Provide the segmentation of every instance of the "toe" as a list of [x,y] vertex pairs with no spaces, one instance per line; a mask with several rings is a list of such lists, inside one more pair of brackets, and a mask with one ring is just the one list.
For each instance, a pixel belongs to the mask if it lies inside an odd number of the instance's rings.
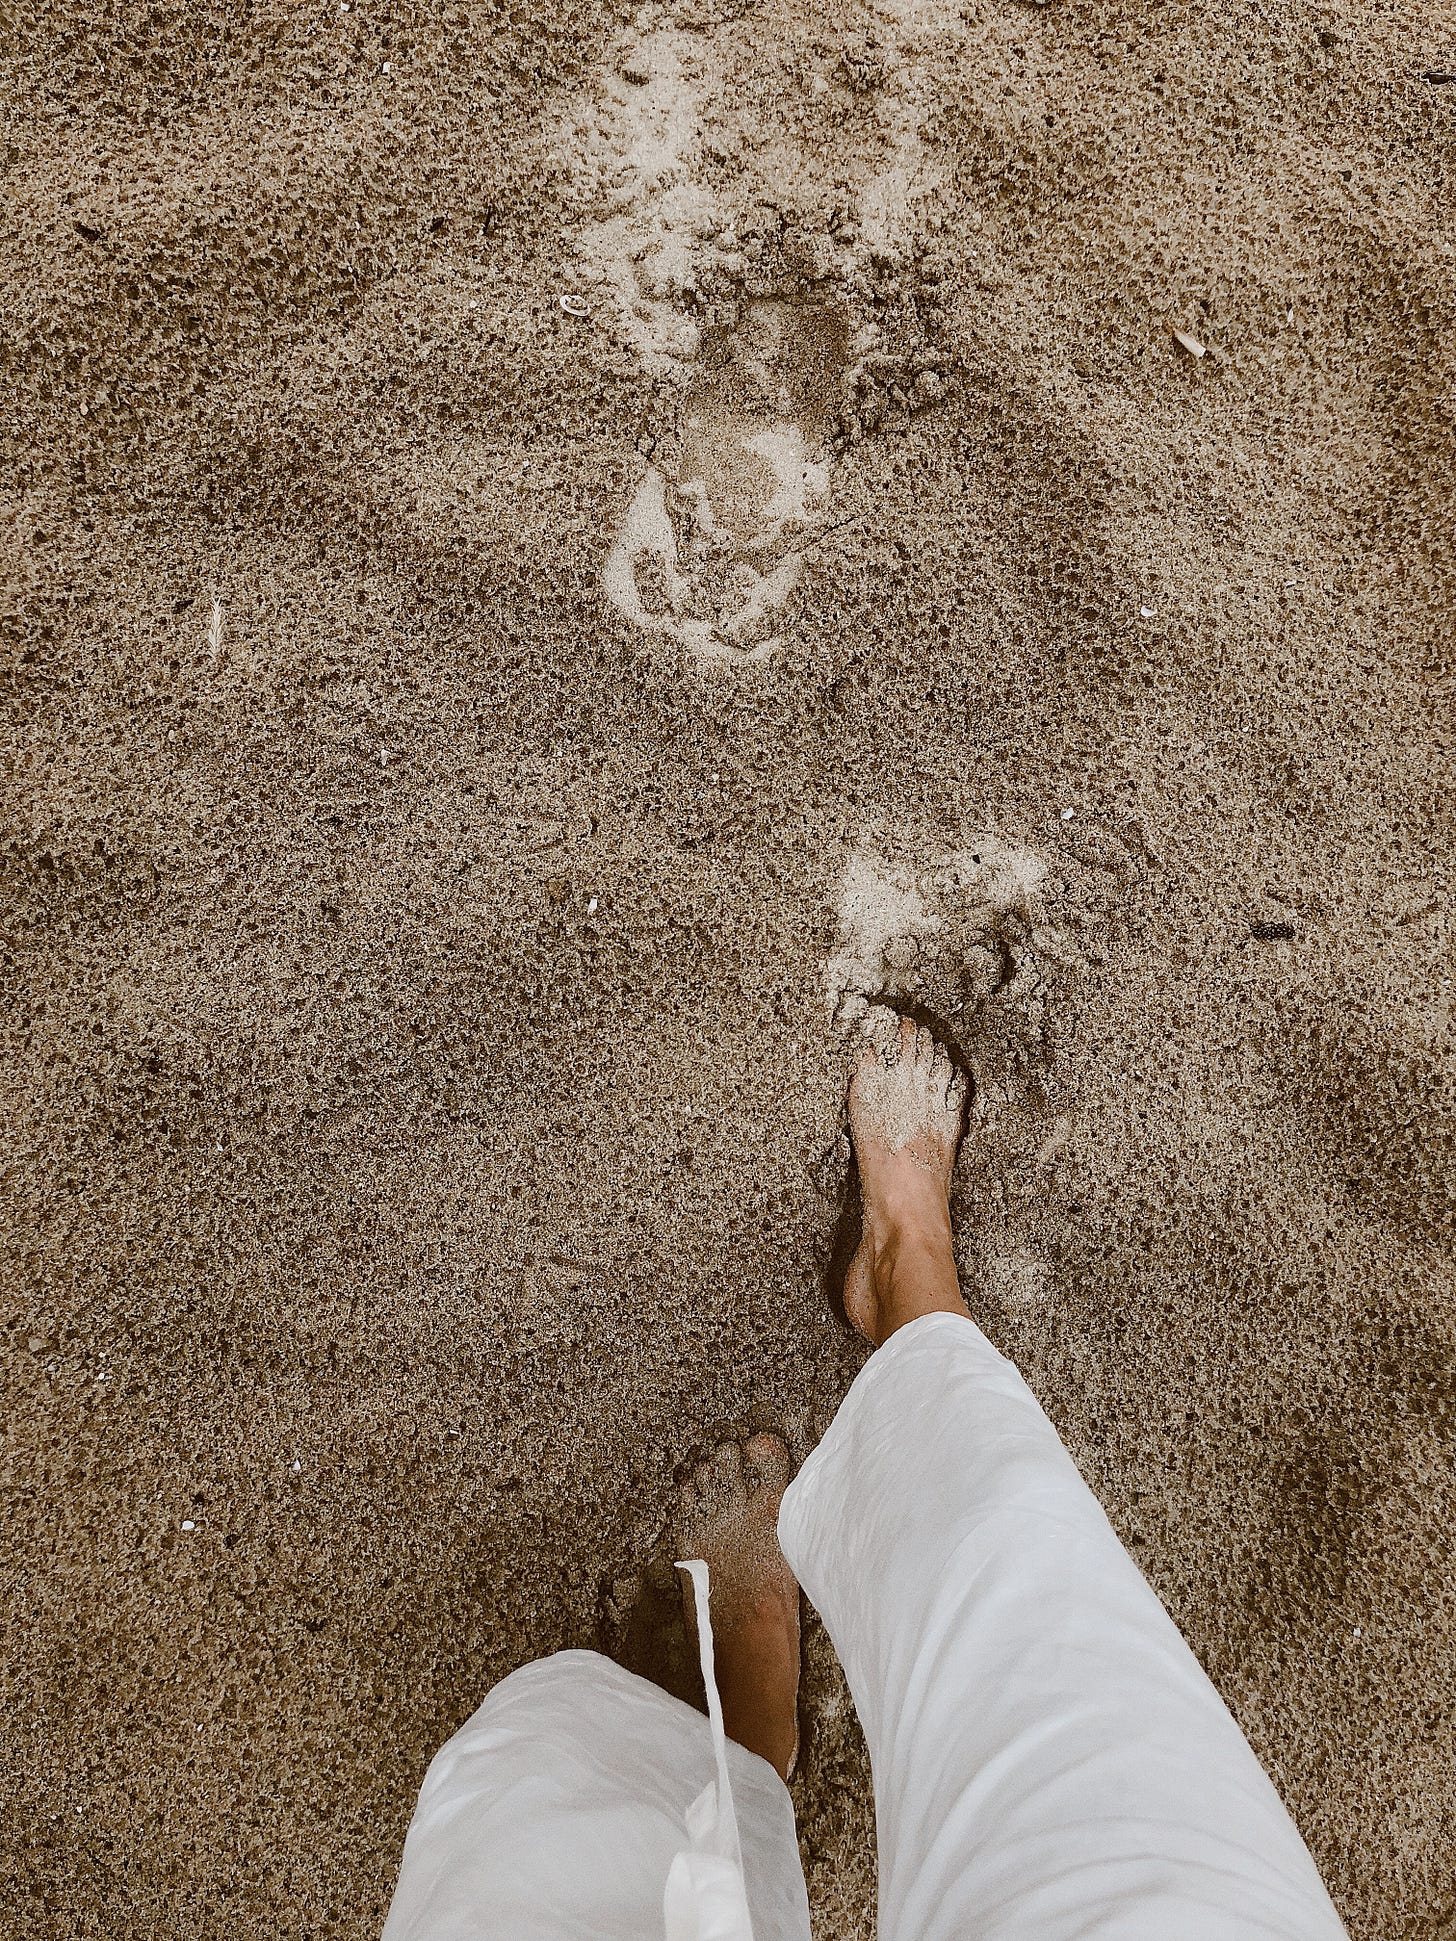
[[917,1043],[917,1028],[912,1018],[906,1016],[901,1019],[897,1049],[899,1062],[909,1063],[915,1058]]
[[745,1467],[751,1485],[779,1497],[788,1484],[791,1467],[790,1451],[780,1436],[761,1431],[749,1439],[744,1449]]
[[952,1068],[949,1056],[944,1047],[937,1043],[934,1048],[930,1069],[932,1087],[937,1089],[943,1096],[948,1089],[952,1076]]
[[879,1043],[875,1037],[867,1032],[863,1043],[857,1050],[853,1060],[850,1083],[852,1091],[865,1074],[884,1062]]
[[916,1033],[915,1055],[917,1064],[926,1071],[930,1069],[938,1047],[932,1033],[926,1027],[920,1027]]

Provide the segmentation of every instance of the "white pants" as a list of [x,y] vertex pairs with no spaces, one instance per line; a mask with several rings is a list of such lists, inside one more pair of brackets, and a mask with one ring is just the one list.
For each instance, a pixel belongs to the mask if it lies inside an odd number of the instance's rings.
[[[1285,1809],[1221,1700],[1122,1546],[1025,1383],[968,1318],[935,1314],[902,1329],[869,1361],[782,1502],[779,1541],[837,1648],[871,1749],[878,1829],[880,1941],[1339,1941],[1345,1931]],[[431,1764],[408,1836],[384,1941],[661,1941],[667,1871],[685,1843],[684,1813],[715,1773],[708,1721],[699,1713],[590,1652],[564,1652],[507,1677]],[[755,1941],[809,1941],[808,1912],[788,1792],[765,1761],[731,1745],[730,1772]]]

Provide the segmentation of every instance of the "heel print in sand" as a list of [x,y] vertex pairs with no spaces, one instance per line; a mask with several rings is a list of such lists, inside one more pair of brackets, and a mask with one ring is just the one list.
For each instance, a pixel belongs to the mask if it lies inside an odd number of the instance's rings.
[[[634,349],[646,374],[664,387],[669,419],[608,550],[601,580],[607,599],[640,628],[675,638],[704,661],[757,661],[775,652],[814,537],[831,511],[834,448],[865,389],[865,371],[886,362],[881,328],[855,296],[868,265],[888,263],[907,246],[919,203],[937,179],[925,150],[914,47],[959,29],[950,9],[923,7],[884,15],[875,46],[882,84],[870,100],[861,82],[865,35],[828,54],[819,39],[794,47],[802,25],[766,12],[701,33],[645,8],[597,76],[597,89],[560,138],[583,214],[573,273],[592,305]],[[809,101],[854,100],[858,126],[846,131],[839,108],[815,141],[803,133],[803,96],[783,80],[785,70],[807,76]],[[791,200],[799,216],[786,245],[783,206]],[[832,154],[836,187],[824,181]]]

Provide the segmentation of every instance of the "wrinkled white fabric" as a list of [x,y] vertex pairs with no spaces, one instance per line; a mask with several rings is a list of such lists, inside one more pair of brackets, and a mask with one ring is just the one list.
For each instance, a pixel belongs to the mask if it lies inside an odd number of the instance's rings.
[[[383,1941],[657,1941],[664,1935],[666,1882],[685,1845],[686,1816],[717,1776],[710,1724],[703,1714],[593,1652],[567,1651],[525,1666],[498,1684],[431,1763],[410,1828]],[[754,1941],[810,1941],[808,1909],[789,1792],[769,1763],[729,1741],[726,1756],[742,1849],[750,1859],[744,1884]]]
[[786,1493],[778,1524],[782,1548],[833,1638],[865,1729],[874,1775],[880,1867],[879,1941],[1342,1941],[1345,1932],[1295,1827],[1224,1704],[1120,1542],[1023,1379],[968,1318],[938,1313],[901,1328],[863,1368],[825,1437]]
[[[1218,1695],[1122,1546],[1026,1385],[968,1318],[938,1314],[909,1325],[873,1356],[785,1497],[778,1525],[783,1549],[833,1637],[864,1725],[874,1769],[880,1865],[879,1941],[1343,1941],[1344,1930],[1284,1807]],[[568,1652],[526,1667],[499,1685],[431,1766],[412,1825],[384,1941],[657,1941],[689,1811],[697,1816],[689,1855],[732,1862],[718,1846],[713,1732],[703,1716],[592,1653]],[[732,1744],[726,1747],[755,1941],[809,1941],[808,1913],[788,1793],[768,1764]]]

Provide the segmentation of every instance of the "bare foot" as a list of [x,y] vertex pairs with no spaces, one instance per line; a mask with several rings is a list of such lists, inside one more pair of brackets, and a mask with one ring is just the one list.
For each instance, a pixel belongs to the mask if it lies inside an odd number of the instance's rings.
[[[708,1564],[716,1678],[728,1736],[769,1761],[787,1780],[798,1750],[797,1700],[800,1664],[799,1587],[778,1545],[776,1522],[781,1496],[790,1478],[791,1460],[787,1446],[777,1435],[757,1434],[744,1443],[724,1442],[681,1490],[677,1538],[682,1558],[702,1558]],[[696,1613],[690,1586],[684,1578],[684,1598],[690,1635],[696,1640]]]
[[968,1083],[929,1031],[881,1009],[871,1017],[870,1037],[851,1078],[848,1099],[850,1126],[863,1192],[863,1236],[845,1279],[844,1304],[850,1323],[878,1347],[905,1323],[929,1312],[965,1313],[954,1263],[948,1197],[956,1150],[963,1130]]

